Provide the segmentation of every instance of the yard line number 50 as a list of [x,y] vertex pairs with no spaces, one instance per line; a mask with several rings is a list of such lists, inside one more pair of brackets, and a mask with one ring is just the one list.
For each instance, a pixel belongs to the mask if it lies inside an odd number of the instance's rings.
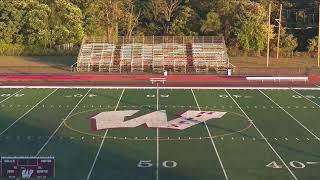
[[[149,168],[153,166],[154,165],[151,160],[140,160],[137,165],[138,168]],[[165,161],[163,161],[162,164],[163,167],[168,168],[173,168],[177,167],[178,163],[177,165],[177,162],[169,160]]]

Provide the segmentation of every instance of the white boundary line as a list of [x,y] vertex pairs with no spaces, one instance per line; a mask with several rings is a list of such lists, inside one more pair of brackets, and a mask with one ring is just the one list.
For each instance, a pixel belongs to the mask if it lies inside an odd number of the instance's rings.
[[84,99],[89,93],[91,90],[90,88],[88,91],[75,106],[63,120],[53,133],[51,135],[47,141],[45,143],[39,150],[36,155],[37,157],[41,152],[46,146],[57,132],[64,123],[69,117],[78,106]]
[[[157,145],[156,143],[157,148],[157,152],[156,161],[157,161],[156,166],[156,180],[159,180],[159,128],[156,129],[157,137]],[[157,82],[157,104],[156,108],[157,106],[157,111],[159,111],[159,85]]]
[[225,91],[228,95],[238,107],[242,112],[251,122],[253,126],[261,136],[263,139],[268,145],[275,154],[288,170],[295,180],[298,180],[294,173],[291,170],[284,161],[281,157],[273,147],[262,133],[257,127],[253,121],[254,120],[251,120],[244,110],[241,107],[235,100],[227,90],[225,88]]
[[272,102],[276,105],[284,112],[294,120],[300,125],[313,136],[319,141],[320,141],[320,138],[316,135],[303,124],[292,115],[277,103],[270,97],[262,91],[260,89],[259,91]]
[[[250,89],[255,90],[289,90],[293,89],[298,90],[320,90],[320,86],[316,87],[265,87],[249,87],[251,86],[235,87],[222,86],[220,87],[188,87],[190,86],[182,87],[165,87],[161,86],[163,87],[159,87],[159,89],[179,89],[188,90],[192,89],[215,90],[223,90],[227,89],[230,90],[234,89],[243,90],[241,89],[246,90]],[[28,86],[28,89],[51,89],[55,88],[62,89],[124,89],[122,88],[129,89],[155,89],[158,87],[144,86],[138,86],[134,87],[128,86]],[[12,88],[12,89],[16,88],[18,89],[26,87],[24,86],[0,86],[0,89]]]
[[[105,132],[105,133],[101,142],[98,150],[96,154],[95,158],[91,167],[87,176],[86,180],[89,180],[91,176],[92,172],[94,168],[99,155],[105,141],[108,131],[108,128]],[[119,104],[126,89],[124,88],[119,98],[116,106],[114,111],[116,111],[118,108]],[[124,171],[123,173],[125,173]]]
[[310,102],[319,107],[320,107],[320,105],[317,103],[308,98],[302,94],[293,89],[291,90],[293,91],[297,94],[303,97]]
[[12,97],[18,93],[22,91],[28,87],[24,87],[24,88],[18,91],[6,98],[1,101],[0,100],[0,104],[4,102]]
[[[206,122],[204,120],[204,124],[206,128],[206,129],[211,141],[213,147],[217,156],[222,169],[226,180],[228,180],[228,177],[225,169],[221,159],[218,151],[216,146],[214,142],[211,134]],[[193,95],[195,101],[199,110],[200,112],[201,110],[201,109],[199,105],[196,97],[192,89],[191,90],[191,91]]]
[[23,118],[35,108],[50,96],[58,90],[59,89],[56,89],[51,92],[51,93],[41,100],[35,105],[26,112],[21,116],[13,122],[13,123],[0,133],[0,137],[2,135],[9,129],[19,121]]

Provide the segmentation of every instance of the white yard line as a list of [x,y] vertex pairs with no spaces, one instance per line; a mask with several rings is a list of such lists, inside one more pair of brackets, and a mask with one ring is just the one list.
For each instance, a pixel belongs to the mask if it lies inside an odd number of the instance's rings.
[[26,87],[16,92],[8,97],[1,101],[0,100],[0,104],[4,102],[17,94],[26,88],[28,87]]
[[[228,177],[225,169],[221,159],[218,151],[216,146],[214,142],[211,134],[206,122],[204,122],[204,124],[206,128],[207,132],[209,136],[213,147],[217,156],[222,169],[226,180],[228,180]],[[199,105],[196,97],[192,89],[191,90],[191,91],[193,95],[194,99],[199,110],[200,112],[201,110],[201,109]]]
[[[98,150],[96,154],[95,158],[91,167],[87,176],[86,180],[89,180],[91,176],[93,170],[95,166],[97,160],[99,156],[101,150],[105,141],[106,137],[108,133],[108,129],[107,129],[104,134],[103,138],[101,142]],[[119,98],[116,106],[114,110],[115,111],[117,110],[120,102],[125,91],[125,90],[124,88]],[[125,173],[124,171],[123,173]]]
[[74,107],[69,113],[63,120],[53,133],[51,135],[45,143],[39,150],[36,155],[37,157],[41,152],[43,150],[53,137],[58,131],[60,128],[69,117],[73,112],[79,105],[89,93],[91,90],[90,88],[87,92]]
[[319,107],[320,107],[320,105],[317,103],[308,98],[302,94],[297,91],[293,89],[291,90],[293,91],[297,94],[303,97],[310,102]]
[[35,105],[26,112],[21,116],[13,122],[13,123],[0,133],[0,137],[2,135],[14,125],[23,118],[35,108],[50,96],[58,90],[59,89],[56,89],[51,92],[51,93],[41,100]]
[[157,160],[156,169],[156,180],[159,180],[159,128],[157,128],[157,157],[156,162]]
[[320,141],[320,138],[316,135],[303,124],[292,115],[277,103],[270,97],[266,94],[263,91],[259,90],[262,94],[275,104],[277,106],[284,112],[294,120],[300,125],[313,136],[319,141]]
[[[157,148],[157,153],[156,162],[157,160],[156,165],[156,180],[159,180],[159,128],[156,129],[157,137],[156,136],[157,140],[157,146],[156,144]],[[159,111],[159,85],[157,82],[157,111]]]
[[[229,89],[227,90],[237,89],[241,90],[241,89],[245,90],[249,89],[256,90],[260,89],[263,90],[288,90],[292,89],[299,90],[320,90],[320,86],[316,87],[289,87],[252,87],[248,86],[238,87],[227,87],[229,86],[222,87],[224,86],[218,87],[200,87],[202,86],[196,87],[187,87],[189,86],[183,87],[165,87],[161,86],[163,87],[159,87],[159,89],[181,89],[186,90],[194,89],[215,90],[222,90]],[[150,86],[138,86],[134,87],[130,86],[29,86],[28,89],[50,89],[54,88],[63,89],[124,89],[122,88],[129,89],[155,89],[158,87]],[[26,87],[24,86],[0,86],[0,89],[12,88],[16,88],[18,89]]]
[[268,145],[275,154],[287,169],[293,177],[296,180],[298,180],[294,173],[291,170],[287,165],[280,155],[277,152],[269,142],[263,134],[258,128],[253,121],[254,120],[251,120],[244,110],[241,107],[235,100],[227,90],[225,88],[225,91],[228,95],[238,107],[242,112],[248,120],[250,120],[253,126],[261,136],[263,139]]

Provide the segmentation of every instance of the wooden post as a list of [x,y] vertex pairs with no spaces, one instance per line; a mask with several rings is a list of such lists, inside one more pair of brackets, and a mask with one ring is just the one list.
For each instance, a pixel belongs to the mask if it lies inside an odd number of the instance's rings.
[[270,50],[270,37],[271,23],[270,24],[271,16],[271,4],[269,4],[269,8],[268,19],[268,25],[267,40],[267,67],[269,67]]
[[279,59],[280,47],[280,39],[281,31],[281,27],[282,23],[281,25],[282,21],[282,5],[281,3],[280,8],[278,23],[278,34],[277,49],[277,59]]
[[319,18],[318,33],[318,67],[320,67],[320,4],[319,6]]

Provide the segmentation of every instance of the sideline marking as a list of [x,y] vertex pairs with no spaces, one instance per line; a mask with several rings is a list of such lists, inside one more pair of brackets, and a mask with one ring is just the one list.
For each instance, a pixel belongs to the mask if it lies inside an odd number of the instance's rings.
[[239,108],[246,117],[250,120],[251,120],[252,124],[260,135],[261,135],[262,138],[268,145],[276,155],[279,159],[285,166],[288,170],[295,180],[298,180],[294,173],[291,170],[284,161],[281,157],[273,147],[262,133],[257,127],[255,124],[249,117],[246,113],[239,105],[227,90],[225,88],[225,91],[233,101]]
[[[107,129],[104,134],[103,138],[101,142],[98,150],[92,165],[88,174],[86,180],[89,180],[95,165],[101,150],[105,141],[108,131],[108,129]],[[124,88],[120,96],[114,111],[116,111],[118,107],[123,95],[125,91],[125,88]]]
[[[216,146],[214,142],[211,134],[208,127],[206,122],[204,120],[204,124],[208,133],[209,136],[212,144],[217,156],[222,169],[226,180],[228,180],[228,177],[225,169],[221,159],[218,151]],[[201,110],[201,109],[198,102],[196,97],[192,89],[191,90],[191,91],[193,95],[195,101],[199,110],[200,112]]]
[[311,131],[304,125],[292,115],[277,103],[270,97],[262,91],[260,89],[259,91],[266,97],[276,105],[284,112],[299,124],[313,136],[319,141],[320,141],[320,138]]
[[[314,87],[289,87],[291,86],[285,87],[252,87],[248,86],[238,87],[227,87],[229,86],[221,87],[187,87],[189,86],[183,87],[169,87],[161,86],[163,87],[159,87],[159,89],[167,89],[172,90],[176,89],[185,90],[195,89],[214,90],[236,89],[241,90],[255,90],[259,89],[274,90],[288,90],[292,89],[301,90],[320,90],[320,86]],[[29,86],[28,89],[50,89],[54,88],[63,89],[124,89],[122,88],[129,89],[156,89],[156,87],[144,86],[138,86],[134,87],[130,86]],[[23,88],[26,86],[0,86],[0,89],[13,88],[20,89],[18,88]]]
[[46,146],[57,132],[64,123],[69,117],[78,106],[81,103],[91,90],[90,88],[88,91],[75,106],[63,120],[53,133],[51,135],[45,143],[40,149],[37,153],[36,155],[37,157]]
[[35,108],[50,96],[58,90],[59,89],[56,89],[54,90],[48,95],[40,101],[26,112],[21,116],[13,122],[13,123],[0,133],[0,137],[2,135],[15,124],[23,118]]
[[0,104],[4,102],[18,93],[27,88],[27,87],[24,88],[16,92],[8,97],[1,101],[0,100]]
[[302,94],[293,89],[291,90],[293,91],[297,94],[303,97],[307,100],[309,101],[315,105],[319,107],[320,107],[320,105],[317,103],[308,98]]

